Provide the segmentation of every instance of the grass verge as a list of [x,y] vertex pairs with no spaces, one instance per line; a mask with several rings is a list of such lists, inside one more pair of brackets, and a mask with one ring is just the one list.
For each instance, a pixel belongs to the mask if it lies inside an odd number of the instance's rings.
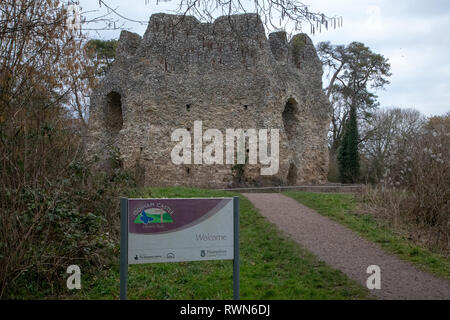
[[[299,246],[292,240],[281,234],[276,227],[265,220],[245,197],[241,196],[241,214],[240,218],[241,228],[241,299],[371,299],[369,291],[339,271],[333,269]],[[191,262],[164,264],[133,265],[129,267],[129,280],[128,291],[129,299],[232,299],[232,261],[209,261],[207,262]],[[65,298],[94,299],[117,299],[119,294],[119,267],[117,262],[111,269],[82,280],[82,289],[74,294],[65,296]],[[132,197],[187,197],[230,197],[238,194],[216,191],[185,188],[151,188],[129,196]]]
[[410,261],[420,269],[445,278],[450,280],[450,259],[442,255],[433,252],[423,247],[419,246],[396,232],[392,229],[378,221],[371,215],[359,214],[354,214],[356,204],[354,195],[350,194],[331,194],[319,193],[297,192],[285,192],[284,194],[313,209],[319,213],[351,229],[367,239],[378,244],[387,251],[393,253],[403,260]]

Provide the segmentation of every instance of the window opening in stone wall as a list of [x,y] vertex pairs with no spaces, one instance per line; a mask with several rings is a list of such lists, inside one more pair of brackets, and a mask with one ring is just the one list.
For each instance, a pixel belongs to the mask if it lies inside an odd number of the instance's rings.
[[121,95],[116,92],[112,92],[107,95],[107,100],[106,98],[107,103],[105,112],[106,114],[105,121],[106,119],[106,128],[109,133],[114,137],[119,133],[123,126],[123,119],[122,108]]
[[283,123],[286,135],[288,139],[288,140],[292,140],[295,134],[296,128],[298,125],[298,121],[296,115],[298,105],[294,98],[290,98],[287,102],[284,109],[283,114],[282,112]]

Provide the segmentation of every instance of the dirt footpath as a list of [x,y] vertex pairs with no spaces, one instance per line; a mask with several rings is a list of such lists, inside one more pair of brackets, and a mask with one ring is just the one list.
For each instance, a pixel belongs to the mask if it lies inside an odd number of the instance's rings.
[[349,229],[319,214],[313,210],[299,203],[295,200],[280,194],[264,194],[243,194],[259,209],[261,214],[283,231],[288,234],[302,246],[310,251],[331,266],[342,271],[350,277],[365,286],[367,279],[370,275],[366,273],[368,265],[378,265],[381,270],[381,290],[373,290],[374,295],[382,299],[450,299],[450,284],[447,280],[438,278],[427,273],[418,270],[411,264],[383,251],[379,246],[364,239]]

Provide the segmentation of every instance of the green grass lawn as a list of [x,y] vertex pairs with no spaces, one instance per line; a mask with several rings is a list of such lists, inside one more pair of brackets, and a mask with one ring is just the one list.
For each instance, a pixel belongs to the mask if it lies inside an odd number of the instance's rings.
[[[331,268],[279,232],[276,227],[265,220],[245,197],[241,196],[240,234],[241,258],[241,299],[372,299],[368,290],[350,279],[341,272]],[[133,265],[129,267],[129,276],[128,295],[129,299],[232,299],[232,261],[209,261],[162,264]],[[119,268],[118,263],[109,270],[104,271],[95,276],[82,278],[82,290],[62,297],[67,298],[90,299],[119,299]],[[225,192],[184,188],[152,188],[145,191],[128,196],[133,197],[229,197],[237,194]]]
[[297,192],[285,192],[284,194],[311,208],[337,222],[348,227],[367,239],[378,244],[387,251],[395,254],[402,259],[412,262],[419,268],[423,270],[445,278],[450,279],[450,259],[415,244],[411,241],[394,232],[392,229],[376,220],[373,216],[361,214],[357,215],[353,213],[356,205],[354,195],[350,194],[331,194],[319,193]]

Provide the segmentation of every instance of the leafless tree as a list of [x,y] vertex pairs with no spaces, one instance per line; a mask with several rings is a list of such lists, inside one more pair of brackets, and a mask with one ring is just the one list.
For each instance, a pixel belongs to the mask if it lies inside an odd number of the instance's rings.
[[374,112],[372,117],[366,122],[362,122],[360,127],[361,133],[365,138],[361,145],[361,152],[365,166],[365,179],[369,182],[379,182],[383,177],[392,159],[392,154],[395,148],[406,139],[410,139],[419,133],[425,124],[426,119],[419,111],[412,109],[389,108],[381,109]]
[[71,173],[71,165],[81,156],[80,129],[85,126],[86,101],[90,83],[89,68],[90,62],[83,49],[84,36],[67,28],[67,8],[55,0],[1,0],[0,5],[0,266],[0,298],[4,293],[8,284],[25,271],[30,263],[34,263],[36,268],[53,263],[55,268],[65,258],[57,255],[42,256],[34,262],[30,262],[26,259],[36,235],[48,232],[45,236],[49,242],[40,246],[44,250],[52,238],[51,225],[43,224],[62,197],[64,188]]
[[[251,1],[235,0],[179,0],[174,1],[175,9],[170,12],[182,16],[190,15],[195,17],[202,22],[211,22],[219,16],[229,16],[237,14],[254,13],[259,15],[265,26],[267,32],[285,30],[290,30],[290,32],[309,32],[312,34],[326,30],[342,27],[343,23],[343,18],[339,16],[329,16],[324,13],[316,12],[303,2],[298,0],[255,0]],[[109,5],[107,0],[98,0],[99,6],[107,8],[109,16],[113,15],[119,20],[107,21],[109,27],[115,27],[118,21],[127,21],[133,23],[144,24],[148,21],[137,20],[132,17],[128,17],[118,11],[120,10]],[[91,23],[104,22],[105,16],[91,21],[85,21]],[[171,1],[155,0],[156,4]],[[151,0],[145,0],[145,4],[149,4]]]

